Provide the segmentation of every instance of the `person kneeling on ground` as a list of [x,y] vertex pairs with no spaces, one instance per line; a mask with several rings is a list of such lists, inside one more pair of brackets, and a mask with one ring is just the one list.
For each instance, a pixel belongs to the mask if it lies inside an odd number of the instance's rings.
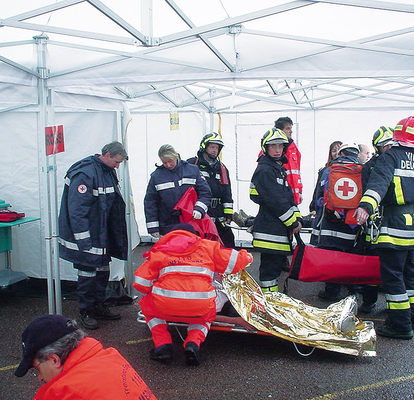
[[101,342],[89,337],[77,326],[76,322],[62,315],[51,314],[38,317],[27,326],[22,335],[23,358],[15,372],[16,377],[23,377],[29,370],[41,382],[46,382],[35,395],[34,400],[60,399],[58,400],[72,399],[107,400],[132,398],[137,399],[156,399],[152,392],[138,374],[115,348],[103,349]]
[[173,230],[161,238],[144,256],[148,259],[136,270],[134,288],[145,294],[139,303],[147,324],[151,332],[155,347],[150,352],[150,358],[159,361],[167,361],[172,359],[173,355],[172,339],[168,329],[167,321],[188,323],[188,334],[184,344],[186,361],[187,365],[200,365],[199,346],[206,338],[212,322],[216,316],[216,290],[212,285],[214,273],[236,273],[242,270],[252,263],[254,257],[245,250],[238,251],[220,247],[221,243],[199,238],[192,226],[188,224],[182,223],[175,226]]

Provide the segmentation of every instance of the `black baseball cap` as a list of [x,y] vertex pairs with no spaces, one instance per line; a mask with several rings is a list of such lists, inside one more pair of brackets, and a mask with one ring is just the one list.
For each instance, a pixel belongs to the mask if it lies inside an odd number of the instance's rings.
[[37,352],[44,347],[53,343],[64,336],[77,330],[78,328],[75,322],[64,316],[56,314],[47,314],[37,318],[29,324],[22,334],[23,358],[15,372],[16,377],[23,377],[28,371],[32,367],[33,361]]

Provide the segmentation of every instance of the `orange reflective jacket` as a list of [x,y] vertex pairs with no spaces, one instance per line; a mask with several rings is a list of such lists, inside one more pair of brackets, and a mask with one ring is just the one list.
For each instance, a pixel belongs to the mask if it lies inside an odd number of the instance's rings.
[[115,348],[103,349],[101,342],[87,336],[69,356],[64,364],[62,372],[39,389],[33,400],[93,400],[97,399],[102,400],[143,399],[156,400],[154,395],[140,376]]
[[216,292],[212,284],[214,272],[223,273],[236,273],[243,269],[253,261],[253,257],[245,250],[238,251],[221,247],[218,242],[204,239],[184,230],[175,230],[165,235],[154,245],[152,249],[143,255],[148,258],[135,272],[135,282],[133,286],[139,291],[148,295],[143,300],[153,315],[168,319],[169,316],[176,317],[181,321],[186,317],[200,317],[213,314],[215,317],[215,302]]

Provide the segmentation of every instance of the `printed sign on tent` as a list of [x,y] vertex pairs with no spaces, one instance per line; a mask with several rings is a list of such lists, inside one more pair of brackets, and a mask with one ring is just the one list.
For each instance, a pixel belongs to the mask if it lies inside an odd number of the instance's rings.
[[177,113],[170,113],[170,130],[179,130],[179,114]]
[[50,126],[45,128],[46,153],[46,155],[56,154],[65,151],[64,144],[63,124],[56,126]]

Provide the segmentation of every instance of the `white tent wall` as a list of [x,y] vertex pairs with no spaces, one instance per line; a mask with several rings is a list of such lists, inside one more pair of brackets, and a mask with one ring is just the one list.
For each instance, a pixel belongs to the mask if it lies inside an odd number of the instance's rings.
[[[225,145],[222,159],[230,172],[235,211],[241,209],[254,216],[259,207],[249,199],[249,182],[256,166],[257,156],[260,150],[260,140],[266,130],[274,126],[274,121],[281,116],[289,116],[294,122],[293,137],[302,154],[301,172],[304,187],[303,195],[304,199],[300,207],[302,215],[308,215],[318,170],[326,163],[330,143],[337,140],[367,144],[373,150],[371,143],[373,133],[382,125],[394,127],[398,121],[411,114],[407,111],[383,110],[373,111],[360,110],[310,111],[292,111],[257,113],[226,113],[221,115],[222,123],[221,131]],[[184,159],[194,156],[198,149],[200,140],[205,133],[210,132],[210,114],[194,113],[179,113],[180,126],[178,131],[170,131],[169,114],[134,114],[129,129],[129,146],[131,157],[130,164],[131,178],[140,235],[148,241],[143,208],[143,201],[150,174],[155,168],[155,163],[160,163],[157,155],[159,147],[166,143],[172,144]],[[235,235],[237,241],[251,241],[251,235],[245,232],[236,230]],[[212,116],[214,132],[218,130],[218,115]]]
[[[44,228],[45,198],[44,180],[43,176],[45,147],[44,133],[37,135],[39,113],[31,112],[9,112],[0,114],[1,136],[3,160],[2,173],[0,177],[0,198],[11,204],[16,211],[23,212],[30,217],[41,217],[41,221],[37,221],[12,228],[13,249],[11,253],[13,270],[25,272],[29,277],[42,278],[47,278],[45,238]],[[87,156],[98,153],[105,144],[118,139],[119,123],[117,112],[67,112],[55,114],[55,124],[64,126],[65,152],[56,155],[57,175],[57,188],[58,210],[64,185],[64,176],[68,168],[75,162]],[[60,259],[60,278],[64,280],[76,280],[76,274],[72,264]],[[115,259],[113,262],[116,273],[112,273],[111,279],[118,280],[123,277],[119,270],[121,262]],[[0,263],[5,266],[5,254],[1,253]],[[137,234],[134,233],[131,243],[137,244]],[[122,186],[122,174],[118,174]]]

